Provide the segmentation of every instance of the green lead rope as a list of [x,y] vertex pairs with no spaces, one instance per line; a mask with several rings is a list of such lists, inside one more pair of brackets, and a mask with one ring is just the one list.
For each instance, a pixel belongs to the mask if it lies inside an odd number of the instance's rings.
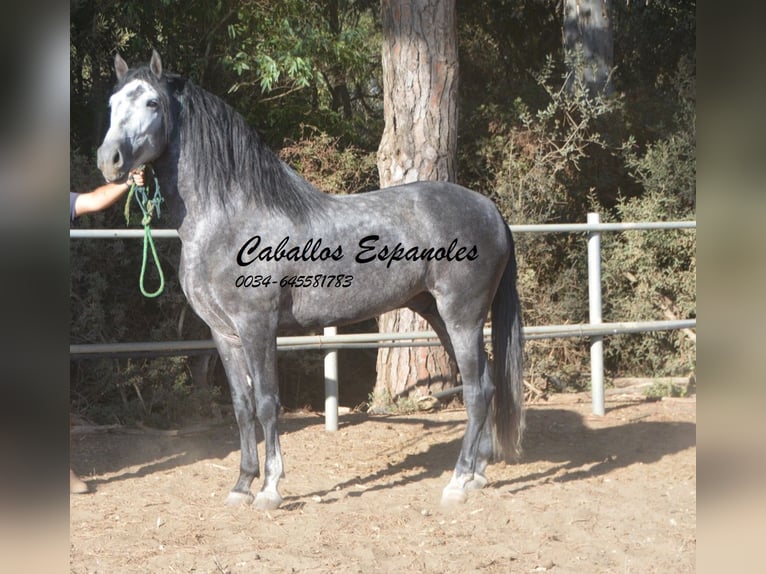
[[[151,222],[154,217],[160,219],[160,210],[163,199],[161,195],[158,181],[155,174],[154,178],[154,195],[149,199],[149,186],[139,186],[133,183],[130,188],[125,207],[125,212],[126,225],[130,226],[130,207],[131,199],[135,199],[143,215],[141,223],[144,227],[144,236],[142,266],[140,273],[139,285],[141,293],[148,298],[153,298],[158,296],[163,292],[165,283],[163,273],[151,233]],[[144,280],[147,263],[147,254],[150,247],[160,281],[159,289],[151,293],[147,292],[144,286]]]

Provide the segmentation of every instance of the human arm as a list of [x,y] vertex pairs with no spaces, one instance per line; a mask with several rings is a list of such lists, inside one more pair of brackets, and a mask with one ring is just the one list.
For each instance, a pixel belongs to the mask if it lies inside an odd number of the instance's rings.
[[78,194],[74,201],[74,217],[78,217],[85,214],[103,210],[112,205],[125,194],[134,182],[139,186],[144,186],[143,174],[142,170],[136,172],[132,172],[127,181],[120,183],[108,183],[99,187],[92,191],[87,193]]

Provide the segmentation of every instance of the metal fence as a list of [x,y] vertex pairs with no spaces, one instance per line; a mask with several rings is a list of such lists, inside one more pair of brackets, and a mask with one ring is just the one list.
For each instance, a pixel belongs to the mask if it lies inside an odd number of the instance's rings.
[[[589,213],[587,223],[565,224],[510,225],[512,233],[587,233],[589,305],[589,323],[585,324],[524,327],[525,339],[576,337],[590,338],[591,356],[592,407],[594,415],[604,415],[604,410],[603,336],[620,334],[696,328],[696,319],[688,320],[603,323],[601,315],[601,233],[606,232],[621,232],[660,229],[696,229],[696,221],[619,223],[600,223],[598,213]],[[338,389],[337,350],[342,349],[440,345],[435,332],[337,334],[336,327],[327,327],[322,335],[283,337],[277,339],[278,350],[323,350],[325,354],[325,421],[327,430],[338,430]],[[191,355],[212,352],[216,349],[212,340],[136,342],[97,344],[70,344],[70,356],[78,358]],[[79,239],[143,238],[143,230],[87,229],[71,229],[70,238]],[[151,231],[154,238],[178,238],[177,230],[159,229]],[[485,337],[490,337],[490,329],[485,329]]]

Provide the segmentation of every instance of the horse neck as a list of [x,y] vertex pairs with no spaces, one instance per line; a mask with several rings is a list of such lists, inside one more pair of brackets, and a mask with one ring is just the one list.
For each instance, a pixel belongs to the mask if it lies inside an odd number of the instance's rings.
[[[189,82],[181,95],[177,128],[173,138],[176,155],[174,162],[178,183],[178,194],[185,205],[186,217],[209,219],[213,218],[236,219],[239,214],[246,213],[251,217],[256,212],[258,216],[281,215],[294,220],[306,219],[312,210],[321,209],[327,198],[282,162],[260,139],[257,133],[245,123],[244,118],[218,98]],[[220,118],[215,124],[209,118]]]
[[[183,238],[196,236],[200,233],[218,234],[222,229],[235,226],[244,221],[282,220],[285,227],[310,221],[323,213],[333,198],[315,189],[297,174],[285,165],[284,172],[279,174],[289,184],[293,203],[289,205],[269,205],[265,191],[260,194],[247,192],[236,180],[229,189],[220,190],[204,181],[199,169],[181,152],[173,161],[167,180],[173,182],[174,196],[168,203],[174,214],[173,223]],[[255,185],[268,185],[268,189],[276,190],[277,186],[272,183],[255,182]],[[224,191],[222,202],[220,191]]]

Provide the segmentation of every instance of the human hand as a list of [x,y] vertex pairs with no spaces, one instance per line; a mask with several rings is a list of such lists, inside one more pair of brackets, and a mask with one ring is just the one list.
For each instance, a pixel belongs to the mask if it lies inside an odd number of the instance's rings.
[[134,184],[139,187],[144,187],[144,176],[143,169],[137,169],[131,171],[128,178],[127,182],[130,186]]

